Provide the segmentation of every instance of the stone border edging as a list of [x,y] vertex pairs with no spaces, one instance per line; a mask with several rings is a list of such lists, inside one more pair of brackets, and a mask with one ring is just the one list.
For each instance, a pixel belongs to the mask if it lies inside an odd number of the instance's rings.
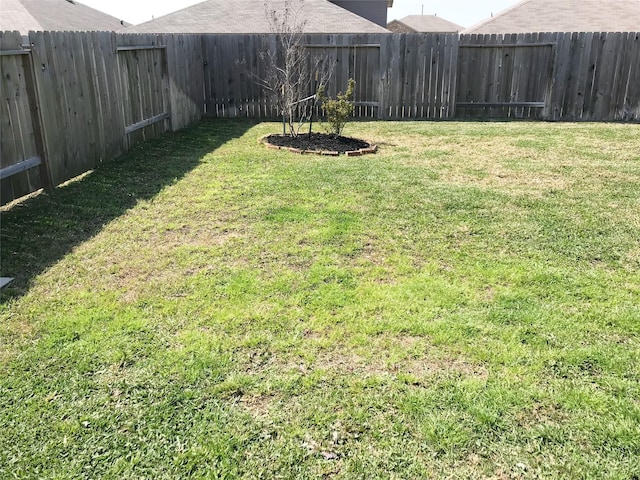
[[[327,156],[339,156],[340,152],[336,151],[320,150],[304,150],[293,147],[280,146],[269,143],[266,139],[273,134],[266,134],[258,140],[261,143],[265,144],[266,148],[277,150],[286,150],[293,153],[300,154],[315,154]],[[360,156],[366,154],[372,154],[377,152],[377,145],[364,141],[369,144],[369,147],[361,149],[343,152],[347,156]]]

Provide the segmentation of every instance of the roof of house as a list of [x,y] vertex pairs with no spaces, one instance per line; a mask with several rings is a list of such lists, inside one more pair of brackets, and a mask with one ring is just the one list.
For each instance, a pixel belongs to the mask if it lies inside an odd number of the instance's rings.
[[[387,4],[388,9],[389,8],[393,7],[393,1],[395,0],[386,0]],[[348,0],[352,2],[357,2],[366,3],[372,1],[370,0]],[[378,0],[381,1],[383,0]]]
[[11,31],[16,30],[25,35],[30,31],[116,31],[125,28],[128,24],[116,18],[72,0],[0,0],[0,31]]
[[[203,2],[138,25],[128,28],[126,33],[272,33],[273,29],[269,21],[265,2],[258,0],[208,0]],[[304,0],[303,8],[295,8],[296,20],[305,21],[304,33],[389,33],[386,29],[336,5],[327,0]],[[281,12],[284,8],[285,0],[267,0],[268,9]]]
[[461,31],[465,28],[436,15],[410,15],[398,20],[393,20],[409,28],[411,31],[423,33],[452,33]]
[[556,31],[565,32],[573,32],[640,31],[640,0],[524,0],[511,7],[469,28],[461,33],[492,34],[544,32]]
[[[386,0],[387,2],[387,7],[389,8],[393,7],[393,4],[394,0]],[[370,0],[351,0],[349,1],[358,2],[362,2],[364,3],[372,1]]]

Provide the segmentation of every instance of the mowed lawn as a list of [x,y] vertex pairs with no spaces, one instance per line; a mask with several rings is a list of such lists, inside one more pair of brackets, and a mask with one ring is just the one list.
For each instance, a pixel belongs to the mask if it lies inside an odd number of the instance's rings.
[[640,125],[607,124],[370,122],[349,124],[345,134],[369,140],[380,146],[377,155],[335,158],[267,150],[257,139],[282,127],[276,123],[207,120],[189,129],[148,142],[123,157],[50,194],[38,196],[2,211],[2,275],[17,278],[0,296],[0,478],[210,478],[281,479],[551,478],[640,479]]

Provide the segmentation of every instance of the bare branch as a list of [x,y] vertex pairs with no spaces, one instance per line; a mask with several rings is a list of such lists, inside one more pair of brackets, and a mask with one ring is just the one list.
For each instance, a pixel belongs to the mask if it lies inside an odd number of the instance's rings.
[[307,21],[304,16],[304,8],[305,0],[265,0],[265,14],[272,32],[275,36],[265,38],[264,49],[259,58],[264,63],[264,72],[262,76],[250,71],[249,76],[269,93],[285,123],[289,134],[296,136],[314,112],[317,88],[324,87],[332,75],[333,67],[327,59],[312,55],[305,45],[304,33]]

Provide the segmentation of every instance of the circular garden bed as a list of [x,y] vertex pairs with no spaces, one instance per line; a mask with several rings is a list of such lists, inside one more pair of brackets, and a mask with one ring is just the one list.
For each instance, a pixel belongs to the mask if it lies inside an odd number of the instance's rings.
[[323,133],[312,133],[310,134],[301,134],[297,136],[272,134],[263,137],[262,141],[266,144],[268,148],[281,149],[285,149],[295,153],[308,153],[337,156],[341,154],[345,154],[349,156],[355,156],[375,152],[377,147],[363,140],[341,136],[332,135]]

